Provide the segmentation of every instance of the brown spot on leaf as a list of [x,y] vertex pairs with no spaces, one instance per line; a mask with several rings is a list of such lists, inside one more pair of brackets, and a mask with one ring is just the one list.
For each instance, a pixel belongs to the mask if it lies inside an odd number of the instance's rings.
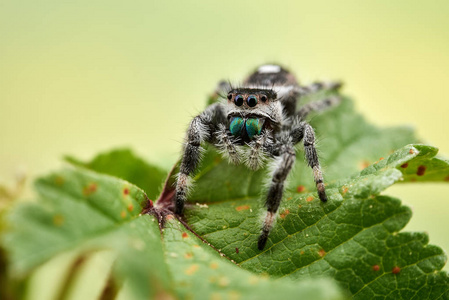
[[94,193],[97,189],[97,184],[95,183],[91,183],[83,189],[83,194],[84,196],[88,196]]
[[237,255],[238,253],[239,255],[239,248],[236,247],[235,250]]
[[372,268],[372,270],[376,272],[380,270],[380,266],[376,264],[377,265],[373,265]]
[[285,209],[281,214],[280,212],[280,217],[283,219],[291,212],[287,209]]
[[426,170],[426,166],[422,165],[421,164],[418,168],[417,173],[415,173],[419,176],[423,176],[424,175]]
[[408,163],[405,163],[400,166],[402,168],[407,168],[408,167]]
[[314,197],[312,196],[310,196],[305,199],[307,200],[305,201],[310,202],[314,200]]
[[297,188],[297,192],[300,193],[304,192],[306,190],[305,186],[301,185],[300,184]]
[[53,217],[53,221],[54,225],[58,226],[58,227],[62,225],[64,222],[64,217],[62,215],[58,214]]
[[342,193],[345,194],[348,192],[348,187],[344,186],[342,188]]
[[397,266],[395,266],[394,268],[393,266],[392,273],[394,274],[398,274],[401,270],[401,268]]
[[123,190],[123,194],[126,196],[129,195],[130,191],[128,188],[124,188]]
[[326,253],[324,249],[320,249],[318,253],[319,253],[320,257],[324,257]]
[[188,252],[183,256],[187,259],[191,259],[193,256],[194,255],[190,252]]
[[241,205],[243,206],[239,206],[235,208],[237,211],[247,210],[251,208],[250,207],[249,205]]
[[384,159],[384,157],[382,157],[378,160],[380,161]]
[[444,180],[445,181],[449,181],[449,175],[445,177]]
[[188,234],[185,232],[182,233],[182,238],[188,238]]
[[299,203],[298,208],[302,208],[302,205],[300,204]]
[[127,208],[129,212],[132,212],[134,207],[133,206],[132,204],[129,204]]
[[126,216],[126,212],[124,209],[123,212],[122,210],[120,214],[121,218],[125,218]]
[[64,178],[60,176],[56,176],[54,180],[54,182],[57,186],[61,186],[63,185],[65,181]]
[[289,197],[285,200],[289,201],[293,199],[293,197]]
[[306,253],[304,251],[300,251],[300,255],[302,255]]
[[216,263],[211,263],[209,266],[210,268],[215,270],[216,269],[218,268],[218,264]]
[[414,154],[415,153],[413,149],[410,149],[409,152],[409,154]]
[[196,272],[198,271],[199,267],[198,265],[194,264],[195,265],[191,265],[188,269],[185,270],[185,274],[188,275],[192,275]]
[[230,284],[230,280],[226,277],[222,276],[223,277],[220,277],[218,281],[218,285],[221,287],[226,287]]

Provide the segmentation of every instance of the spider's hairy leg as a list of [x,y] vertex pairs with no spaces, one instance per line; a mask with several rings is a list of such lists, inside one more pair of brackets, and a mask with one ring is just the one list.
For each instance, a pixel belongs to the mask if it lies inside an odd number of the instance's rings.
[[245,158],[245,163],[250,169],[255,170],[259,169],[261,167],[265,160],[264,145],[268,143],[270,138],[270,131],[266,130],[264,132],[253,141],[248,144],[249,148],[249,150],[246,159]]
[[309,113],[313,111],[317,112],[322,111],[330,107],[338,105],[341,101],[341,98],[337,96],[330,96],[324,99],[306,104],[300,108],[296,114],[299,118],[304,119]]
[[269,189],[266,200],[267,213],[263,224],[261,233],[258,240],[258,249],[263,250],[267,242],[268,237],[273,225],[283,194],[285,181],[293,166],[296,156],[290,137],[281,139],[279,147],[276,151],[279,155],[276,159],[276,164],[269,187]]
[[217,142],[216,146],[219,150],[222,155],[228,158],[230,163],[236,164],[240,164],[241,152],[239,149],[235,144],[232,137],[228,134],[228,132],[226,128],[223,124],[219,124],[216,134],[216,138]]
[[333,91],[337,91],[341,88],[342,84],[341,82],[336,82],[333,81],[329,82],[316,82],[310,85],[306,86],[301,86],[297,88],[297,91],[300,97],[301,97],[324,90]]
[[222,106],[219,104],[212,104],[204,111],[193,119],[190,124],[186,134],[186,141],[184,145],[182,159],[176,184],[175,205],[175,214],[182,214],[188,191],[190,186],[192,173],[194,173],[200,163],[202,150],[201,143],[206,141],[210,142],[212,136],[215,129],[225,118]]
[[305,155],[308,165],[313,169],[314,179],[319,197],[322,202],[327,202],[327,196],[325,190],[322,173],[315,145],[315,134],[313,129],[311,125],[304,121],[299,121],[298,117],[293,123],[290,133],[294,144],[295,144],[303,140]]

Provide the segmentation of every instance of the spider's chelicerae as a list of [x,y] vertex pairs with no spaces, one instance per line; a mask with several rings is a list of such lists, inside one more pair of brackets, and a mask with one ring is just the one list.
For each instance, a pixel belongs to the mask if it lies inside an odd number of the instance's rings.
[[312,111],[318,111],[339,103],[340,99],[336,96],[330,96],[320,101],[312,102],[303,106],[296,110],[296,104],[299,97],[322,90],[338,91],[341,83],[331,82],[327,83],[318,82],[308,86],[300,86],[295,78],[290,72],[278,65],[262,65],[244,82],[243,87],[233,88],[227,84],[220,84],[227,92],[223,103],[215,103],[209,106],[199,115],[192,120],[187,131],[182,160],[176,184],[175,209],[176,214],[182,214],[190,183],[192,174],[197,168],[200,162],[202,149],[201,144],[205,142],[216,145],[232,164],[244,163],[251,169],[255,170],[261,167],[268,158],[274,162],[265,203],[267,210],[258,241],[258,249],[263,250],[265,246],[283,195],[285,181],[295,161],[296,155],[295,145],[303,140],[305,156],[308,165],[312,168],[319,198],[323,202],[327,201],[324,182],[315,146],[315,136],[313,128],[303,119]]

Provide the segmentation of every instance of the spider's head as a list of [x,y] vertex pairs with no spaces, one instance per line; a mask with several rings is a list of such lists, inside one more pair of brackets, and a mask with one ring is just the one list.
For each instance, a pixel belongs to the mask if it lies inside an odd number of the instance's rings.
[[252,139],[257,135],[261,134],[264,128],[279,129],[281,123],[283,118],[282,111],[282,106],[275,91],[271,89],[257,88],[237,88],[228,92],[227,97],[227,114],[229,122],[229,129],[233,135],[241,137],[243,141],[248,141]]
[[263,118],[268,118],[275,122],[279,122],[281,117],[282,109],[281,104],[279,103],[277,94],[273,89],[251,88],[236,88],[228,92],[227,97],[228,116],[233,116],[237,115],[244,116],[255,116]]
[[277,93],[270,89],[243,88],[237,88],[239,89],[234,89],[230,91],[227,95],[228,102],[233,103],[235,106],[249,109],[256,108],[256,106],[267,105],[271,102],[277,100]]

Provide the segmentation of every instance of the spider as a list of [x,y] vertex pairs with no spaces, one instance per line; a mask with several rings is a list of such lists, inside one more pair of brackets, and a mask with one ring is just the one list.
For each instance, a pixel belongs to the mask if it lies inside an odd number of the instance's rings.
[[323,90],[336,91],[342,86],[337,82],[318,82],[308,86],[300,86],[294,75],[284,68],[278,65],[262,65],[246,79],[241,87],[234,88],[229,84],[223,82],[218,86],[227,92],[223,102],[211,104],[200,114],[193,118],[187,131],[180,168],[176,183],[176,191],[174,199],[175,213],[179,215],[183,213],[184,206],[191,183],[191,177],[200,163],[202,150],[201,144],[206,142],[215,145],[224,156],[228,158],[230,163],[237,164],[245,163],[251,170],[256,170],[263,166],[268,159],[274,161],[265,201],[267,210],[258,241],[258,249],[263,250],[266,244],[282,199],[285,181],[296,159],[295,145],[303,141],[305,156],[307,163],[313,170],[313,174],[319,198],[323,203],[327,201],[326,191],[315,145],[315,134],[313,128],[303,119],[312,111],[319,111],[340,103],[340,98],[334,94],[320,101],[312,102],[303,106],[297,112],[296,105],[298,98]]

